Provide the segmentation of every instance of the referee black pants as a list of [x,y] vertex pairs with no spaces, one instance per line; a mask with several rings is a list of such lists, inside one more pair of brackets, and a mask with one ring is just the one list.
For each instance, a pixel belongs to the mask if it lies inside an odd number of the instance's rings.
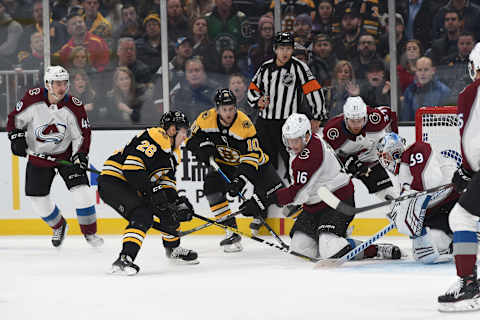
[[259,117],[257,120],[256,125],[257,132],[260,142],[262,149],[270,158],[270,162],[277,171],[279,166],[278,160],[278,156],[280,155],[284,163],[286,170],[285,177],[288,177],[289,171],[289,155],[284,144],[282,140],[282,127],[286,120],[282,120],[264,119]]

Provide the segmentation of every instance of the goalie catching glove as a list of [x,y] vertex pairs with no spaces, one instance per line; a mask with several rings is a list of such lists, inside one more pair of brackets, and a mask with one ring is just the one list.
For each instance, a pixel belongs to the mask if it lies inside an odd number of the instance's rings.
[[413,238],[417,237],[422,235],[422,231],[426,212],[429,203],[431,199],[431,195],[427,194],[412,199],[394,202],[392,210],[387,216],[394,222],[398,231]]

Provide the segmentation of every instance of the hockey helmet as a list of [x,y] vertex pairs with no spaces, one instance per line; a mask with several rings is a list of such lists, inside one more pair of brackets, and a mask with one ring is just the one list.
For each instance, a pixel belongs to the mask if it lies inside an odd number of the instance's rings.
[[274,38],[274,48],[275,48],[280,45],[289,46],[294,47],[294,38],[291,32],[277,32]]
[[288,139],[302,138],[303,143],[304,147],[308,142],[311,136],[312,132],[311,124],[309,120],[305,114],[294,113],[289,116],[285,122],[282,127],[282,139],[284,144],[289,152],[292,151],[288,143]]
[[185,114],[183,112],[179,111],[168,111],[162,115],[160,121],[160,125],[164,130],[168,130],[169,129],[171,125],[175,125],[176,129],[183,128],[189,129],[190,125],[189,121]]
[[361,97],[357,96],[355,97],[351,97],[347,98],[346,102],[344,105],[343,110],[344,118],[347,119],[359,119],[366,118],[367,116],[367,107],[365,103],[362,99]]
[[50,91],[52,91],[52,87],[51,86],[54,80],[55,81],[67,81],[67,91],[68,93],[69,85],[69,74],[67,70],[61,66],[52,66],[48,67],[45,73],[44,78],[45,87]]
[[469,55],[468,68],[469,75],[471,78],[474,82],[478,71],[480,68],[480,42],[476,44],[472,50]]
[[396,174],[400,163],[402,154],[405,150],[405,139],[393,132],[386,135],[379,140],[376,146],[378,158],[381,165],[386,169],[395,174]]
[[236,106],[236,97],[234,93],[229,89],[227,88],[222,88],[224,89],[219,89],[216,91],[215,98],[215,104],[217,108],[223,105],[232,105]]

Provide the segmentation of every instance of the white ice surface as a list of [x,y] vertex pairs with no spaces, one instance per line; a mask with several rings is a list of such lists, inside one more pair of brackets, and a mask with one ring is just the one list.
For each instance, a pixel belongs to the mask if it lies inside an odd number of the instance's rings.
[[[199,319],[263,319],[267,320],[294,319],[340,320],[345,319],[365,320],[382,319],[480,319],[480,313],[448,314],[438,313],[435,299],[455,281],[455,267],[453,263],[425,266],[406,258],[396,262],[388,261],[351,262],[336,270],[313,269],[314,264],[248,239],[242,241],[245,249],[242,253],[223,253],[218,245],[220,236],[189,236],[182,239],[182,246],[199,251],[200,265],[173,265],[165,257],[160,236],[148,236],[136,261],[141,269],[138,275],[129,278],[107,274],[121,247],[121,236],[107,236],[104,247],[97,249],[90,248],[81,236],[68,236],[61,249],[53,249],[49,237],[0,237],[0,320],[48,319],[53,320],[156,319],[160,320]],[[404,250],[410,247],[409,240],[388,237],[381,240],[398,243]],[[271,237],[265,237],[268,241],[275,242]]]

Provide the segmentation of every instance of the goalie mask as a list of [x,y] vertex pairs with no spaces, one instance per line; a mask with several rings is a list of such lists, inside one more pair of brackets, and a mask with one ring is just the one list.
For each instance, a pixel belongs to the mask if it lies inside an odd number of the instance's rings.
[[399,167],[402,155],[405,150],[405,139],[401,137],[394,133],[390,133],[385,136],[379,140],[376,147],[379,160],[380,164],[385,168],[394,174],[397,174]]
[[[310,140],[312,133],[311,124],[309,119],[303,114],[294,113],[289,116],[282,127],[282,139],[287,149],[287,151],[296,153],[296,154],[300,153]],[[289,140],[291,139],[300,139],[301,145],[298,147],[290,145]]]
[[52,85],[54,81],[67,81],[67,85],[66,89],[65,94],[67,94],[69,89],[69,74],[67,70],[61,66],[51,66],[49,67],[48,67],[45,73],[44,78],[45,87],[49,92],[51,94],[56,98],[60,100],[60,99],[64,97],[57,97],[53,91],[53,89]]
[[475,80],[478,70],[480,70],[480,43],[477,43],[469,55],[468,68],[469,76],[471,77],[472,81],[476,81]]

